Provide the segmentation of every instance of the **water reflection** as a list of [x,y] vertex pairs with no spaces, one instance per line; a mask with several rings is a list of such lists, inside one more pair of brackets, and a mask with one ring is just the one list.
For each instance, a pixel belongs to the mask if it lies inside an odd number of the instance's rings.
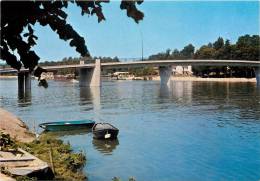
[[94,148],[100,152],[101,153],[105,155],[112,155],[112,153],[116,148],[119,144],[119,143],[118,139],[112,140],[103,140],[93,139],[92,143]]
[[[201,82],[194,82],[191,94],[192,96],[192,104],[198,106],[202,105],[205,106],[205,109],[200,109],[199,112],[207,111],[203,113],[213,112],[211,111],[218,112],[227,113],[237,111],[240,119],[247,120],[260,120],[260,104],[259,99],[260,93],[258,89],[251,83],[241,83],[219,82],[213,82],[209,83]],[[237,120],[239,119],[234,117],[232,124],[241,124]],[[249,95],[255,98],[252,99],[248,97]]]
[[160,85],[159,93],[159,97],[162,98],[170,98],[171,96],[171,90],[170,92],[171,86],[164,85]]
[[90,128],[79,128],[81,129],[73,130],[63,131],[49,132],[45,132],[45,131],[42,133],[55,136],[59,137],[70,136],[79,135],[83,135],[88,134],[92,132],[92,129]]
[[[97,116],[99,116],[100,108],[100,87],[80,87],[80,100],[79,104],[81,107],[88,104],[93,104],[93,108],[96,115]],[[85,111],[89,111],[91,109],[89,109]]]
[[191,103],[192,101],[193,82],[191,81],[174,81],[172,84],[171,89],[172,97],[176,100],[181,100],[183,104],[184,103]]
[[159,98],[162,98],[158,100],[160,101],[165,100],[165,101],[169,101],[183,105],[188,103],[191,104],[192,102],[192,96],[193,86],[193,82],[189,81],[172,81],[170,85],[169,86],[165,85],[161,85],[159,91]]
[[18,90],[18,95],[17,93],[18,97],[18,100],[17,98],[18,102],[18,106],[21,107],[26,107],[31,105],[31,100],[32,102],[31,97],[31,90],[27,90],[23,91],[24,90]]
[[[257,86],[252,83],[245,83],[215,82],[203,82],[181,81],[172,81],[171,86],[160,86],[158,100],[160,104],[165,103],[173,103],[173,105],[185,107],[189,105],[198,106],[203,106],[203,110],[201,107],[198,111],[203,114],[207,114],[212,111],[217,112],[229,113],[229,111],[234,110],[238,111],[240,117],[244,120],[260,120],[260,101],[259,103],[260,90]],[[238,124],[235,117],[232,124]],[[249,99],[248,95],[255,97],[255,99]]]
[[84,105],[92,101],[92,95],[90,89],[90,87],[80,87],[80,105]]

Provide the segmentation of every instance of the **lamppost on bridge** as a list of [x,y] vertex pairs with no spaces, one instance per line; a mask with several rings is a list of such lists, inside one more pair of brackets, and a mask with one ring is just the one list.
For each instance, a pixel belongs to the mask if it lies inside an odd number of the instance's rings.
[[140,31],[141,43],[141,48],[142,58],[142,62],[143,60],[143,34],[141,29],[138,24],[139,33]]

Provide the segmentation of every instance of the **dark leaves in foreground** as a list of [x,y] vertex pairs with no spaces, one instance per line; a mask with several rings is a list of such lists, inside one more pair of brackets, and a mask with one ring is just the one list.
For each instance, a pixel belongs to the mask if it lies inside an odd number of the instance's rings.
[[[96,0],[80,1],[74,0],[70,1],[60,0],[54,1],[1,1],[1,34],[0,59],[4,60],[12,67],[18,70],[23,66],[31,71],[33,71],[40,58],[32,49],[33,46],[37,44],[37,37],[34,33],[33,27],[37,22],[42,26],[49,25],[53,31],[59,35],[59,38],[69,42],[70,46],[75,47],[77,52],[79,52],[81,56],[90,56],[89,52],[85,44],[85,40],[66,21],[67,15],[64,9],[67,8],[69,3],[75,4],[81,8],[81,14],[96,15],[99,22],[105,19],[102,9],[101,3],[105,3],[109,2],[108,0],[94,1]],[[136,9],[136,4],[141,4],[143,1],[135,1],[122,1],[120,8],[126,10],[128,16],[134,19],[137,23],[143,19],[143,13]],[[35,76],[40,76],[37,72]]]

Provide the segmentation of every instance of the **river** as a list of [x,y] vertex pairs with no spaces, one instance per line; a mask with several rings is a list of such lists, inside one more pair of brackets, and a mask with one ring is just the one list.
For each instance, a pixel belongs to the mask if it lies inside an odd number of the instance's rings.
[[213,180],[254,180],[260,180],[260,89],[253,83],[190,82],[184,81],[172,82],[171,87],[161,87],[159,81],[127,81],[103,82],[101,89],[97,88],[79,88],[78,84],[67,82],[49,81],[49,88],[45,89],[37,86],[37,82],[33,80],[32,93],[20,99],[17,92],[17,80],[13,79],[6,80],[0,79],[0,105],[18,116],[28,124],[31,130],[42,131],[37,125],[42,122],[62,120],[93,119],[97,122],[110,122],[120,130],[118,140],[111,142],[102,142],[92,139],[92,132],[71,132],[61,135],[63,140],[70,143],[75,150],[81,150],[87,155],[87,163],[84,170],[87,174],[89,181],[96,181],[111,180],[116,176],[124,180],[133,177],[138,181],[166,181],[183,180],[188,181]]

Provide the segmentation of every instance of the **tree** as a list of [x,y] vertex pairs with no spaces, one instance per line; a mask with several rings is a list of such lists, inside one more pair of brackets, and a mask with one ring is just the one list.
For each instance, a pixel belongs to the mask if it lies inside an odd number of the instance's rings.
[[[194,45],[190,44],[186,46],[180,51],[175,48],[170,56],[171,59],[188,59],[192,58],[197,59],[218,59],[233,60],[237,59],[250,60],[260,61],[260,35],[243,35],[245,36],[240,36],[235,44],[231,44],[229,40],[224,41],[224,39],[220,37],[212,44],[211,42],[206,45],[201,46],[194,54]],[[198,66],[200,67],[193,66],[193,71],[195,75],[209,76],[209,74],[216,74],[213,76],[218,76],[218,77],[222,76],[253,77],[253,69],[246,67],[230,67],[224,66],[220,67],[210,66]],[[153,60],[154,59],[165,59],[165,58],[169,50],[164,53],[159,53],[151,56],[147,59]]]
[[214,48],[209,47],[205,45],[203,46],[198,50],[196,51],[195,56],[194,54],[195,59],[213,59],[214,55],[215,57],[216,51]]
[[178,49],[174,49],[171,55],[171,58],[174,59],[179,59],[180,57],[180,53]]
[[223,59],[225,60],[232,59],[231,56],[232,56],[231,53],[231,49],[232,51],[231,45],[229,40],[226,40],[224,46],[217,51],[215,57],[217,59]]
[[189,59],[193,58],[194,53],[195,49],[195,48],[192,44],[188,44],[190,45],[185,46],[181,52],[180,52],[184,59]]
[[213,48],[217,50],[218,50],[224,46],[224,42],[223,38],[219,37],[218,40],[213,43]]
[[[85,44],[85,40],[75,31],[71,25],[66,22],[67,15],[65,11],[69,4],[74,4],[80,7],[82,15],[86,14],[91,15],[96,15],[98,19],[98,23],[106,19],[102,11],[101,3],[110,2],[106,0],[96,1],[98,0],[88,0],[84,1],[80,0],[74,0],[70,1],[64,0],[40,1],[34,0],[36,1],[1,1],[1,35],[0,58],[12,67],[18,70],[23,66],[31,71],[33,71],[37,64],[40,58],[32,49],[33,46],[37,44],[37,37],[34,33],[33,27],[37,22],[42,26],[49,25],[53,31],[59,35],[59,38],[65,41],[69,41],[70,46],[75,47],[77,52],[79,52],[81,56],[90,56],[89,52]],[[141,4],[142,0],[138,1],[122,1],[120,7],[122,10],[126,10],[128,16],[134,19],[136,23],[143,19],[143,13],[136,8],[136,4]],[[42,70],[38,71],[34,71],[37,77],[41,74]],[[15,50],[18,54],[14,54]],[[27,29],[26,33],[22,34]]]
[[165,59],[169,59],[170,58],[171,50],[168,48],[165,53]]
[[260,39],[259,35],[255,35],[251,36],[249,35],[245,35],[240,37],[236,43],[235,52],[236,59],[253,60],[259,60],[260,54],[259,52],[260,48]]

